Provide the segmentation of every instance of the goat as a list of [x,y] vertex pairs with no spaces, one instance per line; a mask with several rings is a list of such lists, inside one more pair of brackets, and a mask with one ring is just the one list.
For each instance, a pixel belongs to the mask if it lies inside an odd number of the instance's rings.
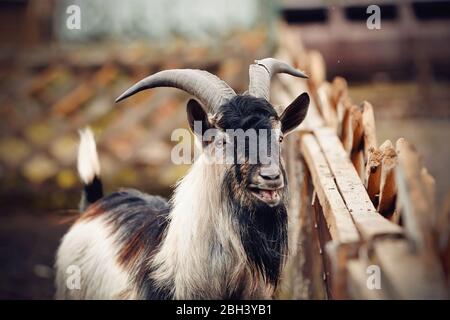
[[[171,201],[126,188],[103,197],[99,163],[94,140],[91,131],[82,131],[78,159],[78,169],[84,188],[80,209],[84,211],[62,240],[56,256],[56,299],[270,299],[277,287],[288,250],[287,237],[287,208],[288,192],[285,172],[279,151],[282,139],[302,122],[308,110],[309,98],[307,93],[300,94],[279,116],[269,101],[270,80],[275,73],[287,73],[294,76],[308,78],[305,74],[276,59],[268,58],[254,62],[249,69],[250,82],[248,92],[238,96],[224,81],[206,71],[187,69],[165,70],[141,80],[122,94],[117,102],[145,89],[164,86],[182,89],[201,101],[192,99],[186,104],[189,125],[196,138],[202,142],[202,151],[185,177],[179,181]],[[225,137],[228,129],[250,129],[270,131],[273,152],[269,153],[270,163],[249,163],[247,149],[236,151],[235,158],[243,159],[242,163],[212,163],[206,160],[215,140],[205,142],[201,138],[207,128],[215,128]],[[81,282],[78,290],[66,287],[68,267],[76,265],[81,271]],[[198,129],[195,125],[199,121],[203,129]],[[260,143],[259,148],[270,147]]]

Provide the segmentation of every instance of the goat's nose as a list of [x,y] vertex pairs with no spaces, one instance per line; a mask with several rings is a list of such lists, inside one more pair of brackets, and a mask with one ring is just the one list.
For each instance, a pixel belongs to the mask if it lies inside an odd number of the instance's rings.
[[274,165],[268,165],[270,166],[265,166],[261,167],[260,171],[260,175],[263,179],[270,180],[276,180],[280,178],[280,169],[278,166]]

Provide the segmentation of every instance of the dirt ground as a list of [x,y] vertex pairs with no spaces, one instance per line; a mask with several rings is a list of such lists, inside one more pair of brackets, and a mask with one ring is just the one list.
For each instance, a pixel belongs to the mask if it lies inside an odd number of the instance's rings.
[[62,222],[68,214],[56,213],[34,212],[26,209],[25,205],[21,208],[3,208],[0,217],[0,299],[50,299],[54,296],[53,273],[54,255],[60,239],[70,225]]

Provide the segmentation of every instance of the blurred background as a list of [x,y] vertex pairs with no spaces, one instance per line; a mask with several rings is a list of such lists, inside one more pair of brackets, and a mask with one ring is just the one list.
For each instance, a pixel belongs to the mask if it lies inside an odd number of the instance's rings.
[[[137,80],[160,70],[172,68],[199,68],[215,73],[239,92],[245,91],[248,84],[248,65],[255,59],[274,55],[284,29],[289,28],[297,41],[307,48],[318,50],[325,58],[328,80],[341,75],[348,80],[350,95],[357,104],[364,100],[371,102],[375,110],[379,141],[405,137],[417,147],[427,168],[436,179],[438,204],[443,203],[450,188],[449,151],[450,125],[450,1],[280,0],[213,1],[209,0],[95,0],[87,1],[65,0],[0,0],[0,279],[0,299],[47,299],[53,296],[53,260],[59,240],[76,216],[81,187],[76,171],[77,130],[87,125],[93,128],[98,142],[104,185],[107,193],[122,186],[138,188],[147,192],[170,196],[173,184],[187,171],[187,166],[175,165],[170,161],[171,133],[175,128],[186,127],[185,105],[188,96],[179,90],[164,88],[145,92],[115,106],[114,99]],[[381,30],[368,30],[366,23],[369,14],[365,12],[369,4],[377,4],[381,10]]]

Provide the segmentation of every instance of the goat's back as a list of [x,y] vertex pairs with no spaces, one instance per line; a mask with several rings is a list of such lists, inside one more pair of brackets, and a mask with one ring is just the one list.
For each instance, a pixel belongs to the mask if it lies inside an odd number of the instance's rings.
[[152,293],[149,262],[160,242],[168,223],[167,219],[170,208],[167,202],[161,197],[148,195],[132,189],[125,189],[111,194],[92,204],[80,217],[64,237],[58,250],[56,260],[56,285],[57,289],[56,298],[61,299],[122,299],[143,298]]

